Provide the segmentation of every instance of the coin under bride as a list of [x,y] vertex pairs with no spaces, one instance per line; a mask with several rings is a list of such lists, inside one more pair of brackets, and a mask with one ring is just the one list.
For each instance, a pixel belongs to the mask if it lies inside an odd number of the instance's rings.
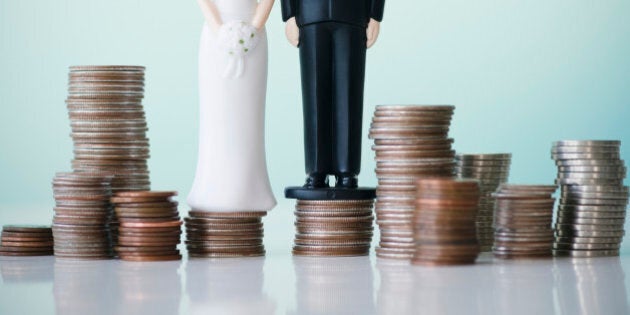
[[261,218],[277,204],[272,192],[267,171],[264,131],[267,72],[267,40],[264,26],[273,5],[274,0],[197,0],[205,19],[199,47],[199,145],[196,175],[187,202],[192,210],[186,224],[188,238],[187,245],[191,256],[202,257],[248,256],[263,255]]

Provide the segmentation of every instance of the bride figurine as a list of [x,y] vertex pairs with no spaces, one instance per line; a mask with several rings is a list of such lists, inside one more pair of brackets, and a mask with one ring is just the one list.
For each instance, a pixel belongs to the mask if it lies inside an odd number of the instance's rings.
[[194,210],[224,212],[269,211],[277,204],[272,192],[267,170],[264,133],[267,69],[267,40],[264,26],[269,16],[274,0],[198,0],[206,22],[203,27],[199,49],[199,79],[200,114],[198,159],[195,179],[186,203]]

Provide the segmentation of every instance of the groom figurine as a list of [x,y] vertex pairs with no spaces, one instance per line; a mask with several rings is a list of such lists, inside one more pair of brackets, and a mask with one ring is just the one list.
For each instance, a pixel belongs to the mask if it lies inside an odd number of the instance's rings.
[[328,175],[336,176],[336,188],[353,189],[358,187],[357,177],[360,171],[361,157],[363,103],[366,49],[372,46],[377,39],[382,18],[385,0],[281,0],[283,19],[286,23],[286,36],[290,43],[299,48],[301,67],[301,74],[305,136],[305,161],[307,177],[304,189],[328,188]]

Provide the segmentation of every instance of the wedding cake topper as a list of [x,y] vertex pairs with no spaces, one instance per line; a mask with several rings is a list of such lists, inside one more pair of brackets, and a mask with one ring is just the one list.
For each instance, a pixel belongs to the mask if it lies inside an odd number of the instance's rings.
[[275,0],[198,0],[206,22],[203,27],[199,49],[199,89],[200,113],[198,162],[194,182],[187,200],[192,210],[214,212],[254,211],[268,211],[277,204],[272,192],[267,170],[265,149],[264,128],[268,57],[266,32],[264,27]]
[[[384,0],[355,0],[349,1],[327,0],[282,0],[282,17],[286,24],[286,36],[290,43],[299,48],[301,67],[304,125],[306,182],[303,187],[288,187],[285,192],[287,198],[310,199],[343,199],[368,198],[374,194],[373,189],[358,189],[358,177],[360,171],[361,159],[362,123],[366,49],[372,46],[378,37],[384,6]],[[328,176],[336,177],[335,189],[329,188]]]

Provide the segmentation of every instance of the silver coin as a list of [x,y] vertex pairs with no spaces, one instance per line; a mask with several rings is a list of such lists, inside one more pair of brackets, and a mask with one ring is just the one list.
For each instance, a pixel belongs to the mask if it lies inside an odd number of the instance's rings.
[[630,196],[627,192],[619,193],[604,193],[598,192],[590,193],[574,192],[563,190],[562,189],[561,194],[561,198],[572,199],[604,199],[623,200],[627,200]]
[[560,166],[558,168],[558,172],[565,173],[575,173],[573,172],[582,173],[597,173],[601,172],[606,173],[626,173],[627,169],[625,166]]
[[629,200],[625,199],[598,199],[576,198],[572,198],[568,199],[562,198],[558,200],[562,204],[566,206],[577,205],[598,205],[621,206],[627,206]]
[[554,154],[566,154],[570,153],[583,154],[612,154],[619,153],[620,149],[619,147],[605,146],[594,147],[582,146],[567,146],[565,147],[556,147],[552,148],[551,153]]
[[565,212],[569,213],[576,212],[626,212],[626,207],[622,205],[611,206],[609,205],[569,205],[561,204],[557,207],[559,212]]
[[573,244],[588,244],[603,243],[614,244],[621,243],[623,239],[622,237],[556,237],[556,242],[562,243]]
[[592,224],[565,224],[557,223],[553,226],[558,230],[569,231],[616,231],[623,230],[624,224],[605,224],[600,225]]
[[552,144],[554,147],[559,146],[619,146],[621,145],[621,141],[617,140],[563,140],[561,141],[557,141]]
[[559,167],[612,167],[616,166],[617,167],[621,167],[625,166],[624,160],[618,159],[612,160],[558,160],[554,163]]
[[505,161],[489,160],[456,160],[456,164],[460,166],[461,167],[471,168],[484,167],[484,168],[489,167],[487,168],[496,167],[506,167],[510,165],[511,164]]
[[590,244],[580,243],[564,243],[556,242],[552,245],[554,249],[563,250],[617,250],[621,247],[619,243],[614,243],[610,244],[606,243],[594,243]]
[[624,173],[605,173],[601,172],[597,173],[572,173],[557,173],[557,179],[621,179],[625,178],[626,174]]
[[583,179],[567,178],[562,179],[556,179],[554,184],[561,185],[616,185],[620,186],[624,183],[622,179]]
[[555,234],[559,237],[603,237],[607,238],[614,237],[622,237],[625,235],[625,231],[620,230],[618,231],[599,231],[585,230],[587,231],[579,230],[572,230],[568,231],[564,230],[556,230]]
[[568,219],[580,218],[583,219],[625,219],[626,215],[625,211],[620,212],[558,212],[558,218],[562,217]]
[[456,159],[461,160],[500,160],[502,161],[507,160],[511,160],[513,154],[509,153],[498,153],[496,154],[458,154],[456,155]]
[[573,218],[560,216],[556,219],[558,223],[567,224],[584,224],[607,225],[623,225],[625,222],[625,218],[612,218],[614,219],[602,218],[595,219],[589,218]]
[[555,256],[561,256],[579,258],[607,257],[608,256],[619,256],[619,250],[561,250],[554,250],[553,252]]
[[552,159],[557,160],[619,160],[620,156],[619,152],[596,152],[592,153],[555,153],[551,154]]
[[562,191],[581,193],[602,193],[602,194],[606,193],[619,194],[623,193],[627,194],[630,190],[629,190],[628,186],[611,186],[607,185],[603,186],[593,185],[565,185],[560,187]]

